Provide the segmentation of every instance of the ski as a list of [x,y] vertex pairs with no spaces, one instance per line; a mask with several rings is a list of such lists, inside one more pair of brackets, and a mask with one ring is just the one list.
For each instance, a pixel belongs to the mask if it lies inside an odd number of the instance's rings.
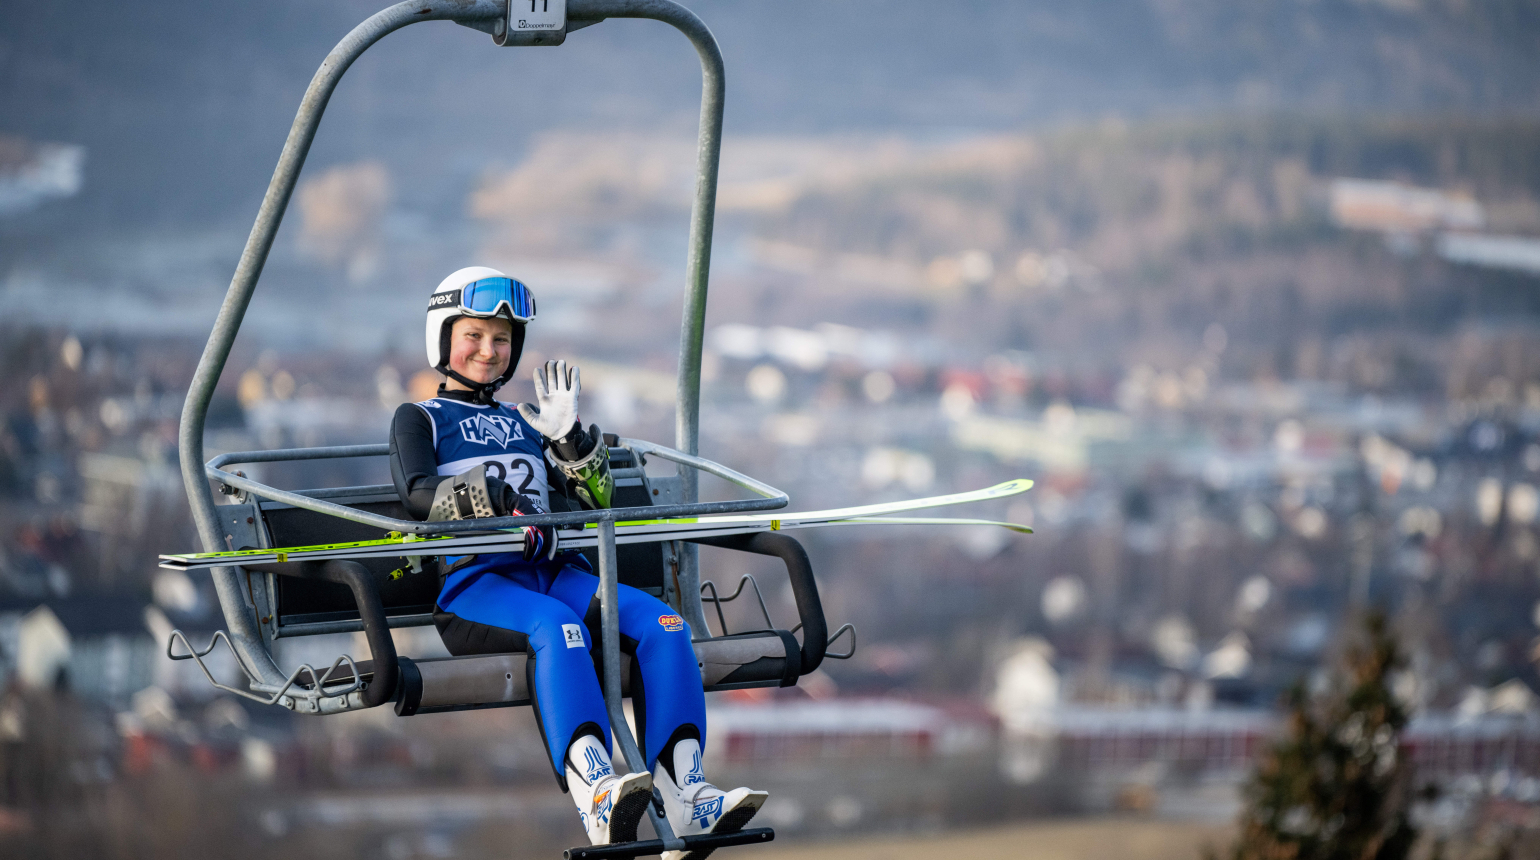
[[[1018,479],[979,490],[904,501],[801,513],[627,521],[616,522],[616,544],[665,541],[844,524],[935,525],[991,525],[1029,533],[1024,525],[992,521],[939,518],[897,518],[884,515],[1004,498],[1022,493],[1033,486],[1032,480]],[[515,528],[482,535],[422,537],[407,535],[360,542],[226,552],[161,555],[160,568],[194,570],[230,565],[378,557],[463,555],[521,550],[523,546],[523,530]],[[598,545],[597,524],[590,523],[578,528],[556,530],[562,549],[581,549]]]

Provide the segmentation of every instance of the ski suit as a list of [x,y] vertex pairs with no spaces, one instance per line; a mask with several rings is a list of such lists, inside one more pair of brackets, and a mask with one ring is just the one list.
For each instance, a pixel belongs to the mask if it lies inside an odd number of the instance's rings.
[[[599,625],[598,580],[586,558],[573,551],[526,563],[518,552],[441,559],[445,575],[433,619],[451,654],[527,652],[527,674],[537,720],[559,783],[566,789],[564,758],[571,743],[586,733],[595,735],[610,749],[610,725],[596,670],[601,651],[595,646]],[[483,406],[472,403],[467,393],[441,388],[436,398],[399,407],[391,430],[391,467],[397,490],[411,514],[425,520],[437,484],[441,479],[486,463],[489,482],[500,479],[547,511],[577,508],[562,492],[566,479],[546,465],[545,450],[549,443],[506,403]],[[631,687],[646,770],[652,770],[660,753],[675,740],[690,736],[705,744],[705,707],[701,677],[686,623],[669,606],[646,592],[621,584],[618,602],[622,652],[633,655]]]

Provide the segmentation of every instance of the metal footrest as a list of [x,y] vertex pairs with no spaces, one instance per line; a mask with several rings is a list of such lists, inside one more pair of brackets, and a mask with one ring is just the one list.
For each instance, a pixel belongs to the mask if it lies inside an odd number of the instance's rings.
[[[573,848],[564,852],[564,860],[626,860],[640,856],[659,855],[666,849],[663,841],[655,839],[634,842]],[[706,848],[715,849],[747,844],[758,844],[772,841],[775,835],[772,828],[754,828],[726,834],[705,834],[683,838],[686,848],[699,849]]]

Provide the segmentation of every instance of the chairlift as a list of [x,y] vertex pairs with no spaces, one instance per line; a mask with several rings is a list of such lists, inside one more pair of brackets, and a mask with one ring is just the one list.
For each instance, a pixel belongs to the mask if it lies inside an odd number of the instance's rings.
[[[786,529],[848,523],[992,525],[1030,533],[1027,527],[985,520],[906,518],[890,514],[1008,497],[1031,488],[1032,481],[1015,480],[977,491],[833,511],[767,515],[789,503],[787,493],[698,455],[701,355],[723,115],[724,75],[720,51],[710,31],[694,13],[672,0],[411,0],[386,8],[357,26],[328,55],[309,85],[189,389],[178,431],[181,471],[204,554],[162,557],[163,567],[210,570],[226,625],[199,649],[180,630],[170,633],[167,657],[194,661],[217,689],[303,714],[326,715],[390,705],[402,716],[532,704],[524,652],[417,658],[397,653],[389,629],[432,625],[440,586],[434,551],[454,541],[499,541],[531,524],[575,530],[598,575],[600,680],[617,752],[627,769],[641,770],[646,762],[621,710],[637,668],[620,650],[617,590],[621,582],[663,599],[688,622],[705,691],[793,686],[827,659],[847,659],[856,653],[855,627],[845,623],[830,637],[809,556]],[[229,452],[203,462],[207,410],[330,95],[351,64],[376,41],[409,24],[443,19],[490,34],[497,46],[558,46],[575,30],[618,18],[646,18],[670,24],[690,39],[702,63],[703,89],[680,346],[674,447],[605,434],[615,488],[612,508],[572,511],[554,494],[550,514],[419,523],[409,515],[392,485],[283,490],[271,487],[233,468],[238,465],[389,456],[388,444]],[[729,596],[699,577],[698,548],[702,544],[778,558],[786,569],[799,620],[789,630],[776,627],[753,576],[743,577]],[[658,839],[569,849],[567,858],[623,858],[685,850],[699,852],[774,839],[770,827],[678,837],[653,803],[647,813]],[[274,659],[270,646],[280,638],[363,631],[369,652],[364,660],[344,653],[323,669],[304,664],[286,672]],[[751,585],[765,626],[734,633],[720,607],[744,595]],[[230,648],[244,677],[244,687],[219,681],[204,661],[222,641]],[[697,490],[701,472],[723,479],[749,497],[701,503]],[[673,463],[674,475],[648,475],[649,458]],[[714,634],[702,606],[711,602],[719,624]],[[211,481],[227,499],[217,505]],[[829,649],[849,634],[841,652]]]
[[[850,633],[849,647],[834,654],[808,555],[794,538],[778,531],[616,545],[615,522],[781,509],[788,494],[698,455],[701,354],[723,117],[724,71],[718,44],[699,16],[671,0],[412,0],[385,8],[353,29],[325,58],[306,92],[191,384],[181,418],[179,445],[182,475],[201,542],[207,552],[379,539],[393,532],[424,537],[546,523],[569,528],[597,524],[598,544],[589,551],[600,579],[602,688],[619,755],[632,771],[645,762],[620,708],[629,688],[632,662],[621,654],[616,596],[619,582],[651,592],[676,609],[690,625],[706,691],[792,686],[828,658],[848,658],[854,654],[854,627],[845,624],[833,639]],[[408,514],[391,485],[279,490],[233,469],[236,465],[389,456],[386,444],[233,452],[204,461],[204,433],[209,404],[332,92],[353,62],[381,38],[412,23],[446,20],[490,34],[496,46],[560,46],[570,33],[609,19],[648,18],[670,24],[689,39],[702,62],[703,88],[680,349],[674,447],[606,435],[616,488],[614,508],[558,511],[539,516],[419,523]],[[523,652],[421,659],[397,653],[389,628],[431,626],[439,586],[432,556],[273,562],[211,569],[226,626],[204,648],[196,648],[178,630],[166,645],[171,659],[195,660],[213,685],[229,693],[314,716],[392,705],[399,716],[530,704]],[[720,605],[743,594],[743,582],[725,598],[699,579],[699,543],[778,558],[786,567],[799,618],[791,630],[779,629],[764,610],[764,628],[737,632],[727,630]],[[655,808],[648,813],[658,839],[569,849],[567,857],[615,858],[770,841],[771,828],[679,838]],[[368,658],[341,655],[327,667],[280,668],[269,649],[277,639],[354,631],[366,634]],[[243,687],[216,680],[204,659],[223,640],[246,678]],[[699,502],[697,485],[701,471],[721,478],[750,496],[737,501]],[[675,475],[648,475],[649,457],[673,463]],[[703,611],[703,588],[718,614],[718,632],[714,634]],[[217,505],[211,480],[227,498]]]

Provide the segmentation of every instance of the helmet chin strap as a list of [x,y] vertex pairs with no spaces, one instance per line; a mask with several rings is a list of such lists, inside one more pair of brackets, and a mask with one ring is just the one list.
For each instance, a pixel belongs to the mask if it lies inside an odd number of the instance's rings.
[[500,378],[491,382],[477,382],[445,366],[439,366],[438,370],[450,378],[465,386],[471,391],[473,403],[490,406],[494,404],[494,394],[505,384],[506,378]]

